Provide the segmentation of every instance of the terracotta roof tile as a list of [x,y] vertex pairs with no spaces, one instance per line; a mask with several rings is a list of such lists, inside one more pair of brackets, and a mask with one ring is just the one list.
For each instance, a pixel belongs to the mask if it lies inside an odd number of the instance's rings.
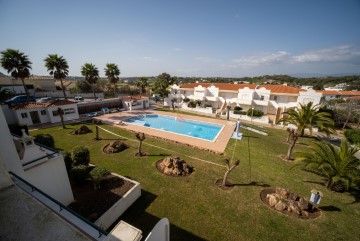
[[[187,84],[184,84],[179,87],[182,88],[192,89],[200,85],[206,88],[212,85],[219,88],[220,90],[237,91],[246,87],[250,88],[251,89],[255,89],[257,85],[253,84],[240,84],[220,83],[191,83]],[[258,85],[258,89],[262,88],[263,87],[269,90],[273,93],[281,93],[298,94],[301,90],[293,87],[282,85]]]
[[343,95],[358,96],[360,95],[360,91],[346,91],[330,90],[317,90],[317,92],[319,92],[323,94],[324,95]]
[[20,104],[14,104],[9,107],[14,110],[26,109],[43,108],[57,106],[67,105],[72,104],[76,104],[76,102],[74,102],[66,100],[55,100],[44,103],[32,102],[31,102]]

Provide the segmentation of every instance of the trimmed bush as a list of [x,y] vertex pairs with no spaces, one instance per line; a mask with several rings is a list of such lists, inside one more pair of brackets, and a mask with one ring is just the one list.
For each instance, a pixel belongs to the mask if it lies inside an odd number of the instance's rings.
[[264,115],[264,112],[260,110],[254,109],[249,109],[246,114],[247,116],[252,117],[250,116],[256,117],[260,117]]
[[195,101],[196,105],[200,106],[202,102],[201,100],[197,100]]
[[183,100],[183,102],[187,103],[191,100],[189,98],[185,97]]
[[103,167],[96,167],[90,172],[90,176],[92,181],[94,185],[94,189],[100,189],[100,185],[102,181],[106,176],[110,175],[110,171]]
[[72,151],[72,157],[74,166],[82,165],[86,165],[87,166],[90,162],[90,153],[87,147],[83,146],[75,146]]
[[16,123],[14,124],[8,125],[10,132],[10,133],[20,136],[22,136],[22,132],[21,129],[25,129],[26,134],[29,135],[28,128],[29,127],[25,124],[21,123]]
[[188,103],[188,107],[191,108],[195,108],[196,106],[196,102],[192,100]]
[[69,173],[72,167],[73,161],[71,155],[71,153],[67,151],[62,151],[61,153],[63,156],[67,172]]
[[49,134],[38,134],[37,136],[36,134],[34,141],[39,144],[52,148],[56,147],[55,146],[54,138]]
[[[233,113],[236,114],[244,114],[244,112],[243,110],[242,112],[243,108],[239,106],[235,106],[237,107],[234,107],[234,109]],[[245,113],[246,115],[246,112]]]
[[89,174],[88,171],[88,167],[84,165],[77,165],[79,166],[74,166],[70,171],[70,176],[73,181],[78,184],[84,183],[86,179],[87,179]]
[[345,130],[344,134],[346,138],[351,144],[355,144],[360,145],[360,130],[356,129],[347,129],[349,130]]
[[212,104],[209,103],[205,103],[204,105],[205,109],[207,107],[212,107]]

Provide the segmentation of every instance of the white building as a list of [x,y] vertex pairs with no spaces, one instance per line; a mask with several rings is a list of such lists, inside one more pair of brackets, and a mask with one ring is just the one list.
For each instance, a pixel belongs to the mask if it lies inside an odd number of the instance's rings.
[[[320,101],[322,94],[312,90],[301,90],[293,87],[282,85],[265,85],[243,84],[213,83],[192,83],[179,86],[175,85],[171,86],[171,93],[169,94],[169,98],[165,99],[165,105],[170,105],[171,99],[175,98],[177,100],[188,98],[191,100],[199,100],[203,103],[198,107],[194,108],[195,111],[210,113],[215,109],[215,113],[224,113],[226,106],[230,106],[233,111],[235,106],[240,106],[244,112],[252,108],[254,109],[263,111],[265,115],[260,118],[253,118],[254,121],[265,123],[274,123],[282,117],[282,113],[289,108],[297,107],[300,104],[306,104],[310,102],[316,104],[320,103]],[[250,117],[243,115],[237,115],[231,114],[232,117],[241,119],[250,120]],[[188,108],[186,103],[180,101],[179,105],[183,108]]]
[[61,122],[60,116],[58,114],[58,108],[61,108],[64,112],[64,120],[74,120],[79,118],[79,115],[76,102],[65,100],[55,100],[44,103],[32,102],[21,104],[13,104],[9,106],[5,105],[2,105],[2,108],[6,117],[7,122],[10,124],[17,123],[21,123],[26,124],[29,126],[36,124],[47,123],[57,123]]
[[149,108],[149,98],[146,96],[130,96],[128,97],[122,98],[123,104],[124,102],[124,107],[126,110],[130,110],[143,109]]

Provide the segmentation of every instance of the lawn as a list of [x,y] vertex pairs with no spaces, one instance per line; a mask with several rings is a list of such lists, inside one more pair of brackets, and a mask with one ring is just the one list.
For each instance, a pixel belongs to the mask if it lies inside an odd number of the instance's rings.
[[[56,148],[70,151],[75,145],[85,145],[89,148],[91,155],[91,163],[105,167],[114,172],[131,178],[139,182],[142,187],[142,196],[120,218],[141,229],[145,237],[157,221],[166,216],[171,223],[170,232],[172,241],[181,240],[314,240],[359,240],[360,234],[359,223],[360,203],[353,203],[356,199],[348,193],[341,194],[328,191],[321,183],[323,178],[297,168],[291,169],[292,163],[281,160],[279,156],[286,153],[288,145],[282,141],[286,140],[287,132],[282,130],[268,129],[270,136],[263,136],[243,129],[244,138],[240,141],[230,140],[223,156],[183,145],[151,138],[146,138],[142,149],[149,155],[142,157],[135,157],[138,145],[134,134],[112,126],[102,125],[102,127],[124,137],[124,142],[131,147],[119,154],[110,155],[102,153],[102,148],[117,136],[101,131],[100,136],[105,139],[98,141],[93,140],[95,133],[78,136],[68,134],[80,125],[68,125],[65,131],[59,127],[30,131],[31,135],[42,133],[50,133],[55,139]],[[320,207],[324,209],[320,217],[314,220],[299,220],[292,217],[285,216],[269,208],[262,203],[259,196],[261,190],[278,186],[286,188],[309,199],[311,188],[321,190],[324,194]],[[196,169],[189,177],[171,177],[160,174],[155,166],[156,161],[167,155],[180,156]],[[229,178],[236,186],[230,190],[221,190],[214,185],[215,180],[224,176],[226,168],[196,159],[197,158],[224,166],[224,157],[232,157],[241,159],[240,165],[230,174]],[[307,145],[311,142],[311,138],[300,138],[295,150],[306,149]],[[95,126],[89,123],[88,127],[95,131]],[[152,146],[161,146],[163,149]]]

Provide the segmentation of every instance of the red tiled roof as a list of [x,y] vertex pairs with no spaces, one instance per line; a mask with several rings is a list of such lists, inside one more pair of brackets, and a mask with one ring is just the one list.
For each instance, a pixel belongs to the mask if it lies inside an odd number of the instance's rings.
[[75,104],[77,103],[72,101],[66,100],[53,100],[45,103],[44,102],[45,106],[46,107],[60,106],[64,105]]
[[136,100],[145,99],[149,98],[146,96],[142,96],[138,95],[140,96],[130,96],[122,98],[122,100],[127,101]]
[[31,102],[20,104],[14,104],[9,107],[14,110],[26,109],[43,108],[56,106],[60,106],[72,104],[76,104],[76,103],[71,101],[65,100],[55,100],[44,103],[32,102]]
[[13,104],[9,107],[14,110],[27,109],[39,108],[43,108],[45,107],[44,103],[31,102],[20,104]]
[[[185,84],[180,86],[180,88],[192,89],[200,85],[206,88],[212,85],[213,85],[221,90],[236,91],[243,88],[247,87],[251,89],[255,89],[257,85],[253,84],[240,84],[220,83],[188,83],[190,84]],[[293,87],[282,85],[258,85],[257,89],[259,89],[263,87],[268,90],[269,90],[273,93],[281,93],[298,94],[301,90]]]
[[317,92],[319,92],[323,94],[324,95],[343,95],[356,96],[360,96],[360,91],[346,91],[330,90],[317,90]]

